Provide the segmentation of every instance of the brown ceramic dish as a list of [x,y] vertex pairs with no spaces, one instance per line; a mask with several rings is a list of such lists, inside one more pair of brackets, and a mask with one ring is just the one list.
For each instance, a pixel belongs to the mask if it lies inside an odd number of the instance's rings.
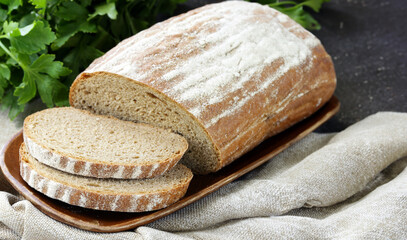
[[338,112],[340,104],[336,97],[332,97],[329,102],[313,115],[279,134],[267,140],[251,151],[218,172],[206,175],[195,175],[185,196],[179,201],[167,208],[151,212],[139,213],[127,213],[100,211],[87,209],[66,204],[57,200],[51,199],[29,187],[19,175],[19,157],[18,153],[19,147],[23,140],[21,131],[6,144],[1,153],[0,160],[0,166],[5,176],[12,186],[41,211],[51,217],[61,222],[86,230],[101,232],[115,232],[127,230],[149,223],[174,212],[200,199],[261,165],[311,132]]

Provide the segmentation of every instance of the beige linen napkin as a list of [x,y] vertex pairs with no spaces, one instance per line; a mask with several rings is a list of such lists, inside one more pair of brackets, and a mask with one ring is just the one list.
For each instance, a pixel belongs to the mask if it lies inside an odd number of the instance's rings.
[[371,116],[336,134],[319,134],[313,133],[252,172],[193,204],[177,212],[150,224],[130,231],[111,234],[92,233],[71,227],[49,218],[15,193],[4,180],[4,176],[0,174],[0,239],[234,239],[407,239],[407,152],[407,113],[382,112]]

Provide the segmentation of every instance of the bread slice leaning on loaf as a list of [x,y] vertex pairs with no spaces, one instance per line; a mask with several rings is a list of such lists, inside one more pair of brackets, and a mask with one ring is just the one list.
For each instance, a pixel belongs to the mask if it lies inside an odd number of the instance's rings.
[[336,86],[336,79],[333,65],[330,57],[326,52],[318,39],[287,16],[267,6],[241,1],[227,1],[205,6],[169,19],[135,35],[123,41],[100,58],[95,60],[84,72],[77,77],[70,90],[70,102],[71,106],[101,114],[111,115],[121,119],[152,124],[178,132],[188,140],[189,149],[181,161],[196,173],[207,173],[216,171],[252,149],[265,139],[282,131],[314,113],[330,99]]
[[24,142],[20,148],[20,173],[23,179],[33,188],[49,197],[62,201],[69,204],[91,209],[124,212],[139,212],[157,210],[169,206],[184,196],[191,180],[193,176],[191,171],[182,164],[178,164],[166,173],[155,178],[138,180],[133,179],[129,180],[119,179],[100,179],[80,176],[67,173],[57,170],[39,162],[30,155],[27,151]]
[[187,141],[181,136],[164,129],[144,124],[124,121],[111,117],[95,115],[89,112],[69,107],[48,109],[32,114],[25,119],[23,131],[24,141],[30,154],[39,161],[62,171],[78,175],[102,178],[136,179],[149,178],[163,174],[174,166],[182,157],[188,147]]

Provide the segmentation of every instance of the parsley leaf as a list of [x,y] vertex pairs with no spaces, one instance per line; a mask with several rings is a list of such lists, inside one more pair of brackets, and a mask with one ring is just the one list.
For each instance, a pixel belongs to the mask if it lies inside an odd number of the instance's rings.
[[55,55],[49,54],[43,54],[37,59],[32,63],[31,68],[32,69],[37,72],[45,73],[52,77],[53,78],[57,78],[60,76],[65,76],[67,75],[72,71],[67,68],[63,66],[63,63],[58,61],[54,61],[55,59]]
[[7,18],[7,10],[1,9],[0,7],[0,21],[4,22]]
[[[52,107],[55,103],[54,98],[59,94],[64,94],[64,92],[68,90],[67,86],[56,80],[61,76],[67,76],[71,71],[67,68],[62,66],[62,62],[54,61],[56,55],[43,54],[38,58],[31,64],[24,67],[24,76],[20,85],[15,89],[14,95],[19,97],[18,100],[18,104],[24,104],[31,100],[36,94],[36,91],[38,87],[38,92],[42,100],[48,107]],[[25,59],[20,58],[20,61],[25,63],[29,61],[25,55]]]
[[9,14],[14,10],[18,8],[18,7],[22,5],[22,0],[0,0],[0,3],[8,6],[8,14]]
[[12,31],[7,34],[7,37],[10,41],[11,46],[15,48],[18,52],[22,53],[29,54],[35,53],[41,50],[44,50],[47,45],[53,42],[56,38],[55,34],[54,34],[49,26],[45,26],[43,22],[39,21],[31,24],[22,28],[16,28]]
[[320,25],[304,7],[308,7],[315,12],[319,12],[320,9],[323,3],[331,1],[329,0],[295,0],[297,1],[291,0],[282,1],[276,0],[258,0],[259,3],[268,5],[269,6],[287,15],[305,28],[311,30],[318,30],[322,27]]
[[62,94],[67,96],[68,91],[68,87],[63,84],[57,80],[60,76],[64,76],[68,75],[72,71],[67,68],[63,66],[62,62],[54,61],[56,55],[44,54],[32,63],[31,67],[32,71],[36,73],[34,76],[38,87],[38,91],[43,102],[49,107],[56,105],[64,105],[58,97],[58,96]]
[[107,2],[107,3],[100,5],[96,6],[95,8],[95,12],[92,14],[91,14],[89,19],[93,18],[98,15],[106,15],[111,19],[113,20],[116,19],[118,13],[114,2]]
[[[24,76],[19,86],[17,86],[14,92],[14,95],[18,97],[17,102],[20,106],[28,102],[36,96],[37,89],[35,81],[36,76],[35,73],[34,73],[30,71],[24,71]],[[37,76],[37,77],[41,77],[39,76]]]
[[73,1],[66,1],[68,2],[63,2],[57,9],[55,13],[56,17],[54,18],[58,19],[62,19],[68,21],[77,20],[75,19],[81,20],[86,19],[88,15],[88,10],[83,6]]
[[0,63],[0,97],[2,97],[3,96],[5,91],[9,84],[10,76],[10,70],[6,64],[2,63]]
[[40,14],[44,14],[46,9],[46,5],[47,1],[45,0],[30,0],[30,2],[34,5],[36,9],[41,9],[37,12]]
[[16,22],[12,22],[14,21],[8,22],[6,20],[3,24],[3,32],[8,35],[10,35],[11,32],[18,28],[18,23]]
[[90,33],[95,33],[97,30],[97,26],[92,23],[87,21],[89,14],[88,10],[83,6],[75,2],[72,1],[68,2],[63,2],[56,12],[57,17],[56,18],[60,23],[56,26],[57,38],[52,45],[52,49],[56,50],[63,46],[69,39],[79,32]]
[[90,23],[85,21],[83,22],[77,21],[73,21],[75,22],[67,22],[60,24],[57,30],[57,33],[58,37],[51,46],[53,50],[56,50],[63,46],[69,39],[79,32],[90,33],[95,33],[97,30],[96,25]]
[[2,103],[1,109],[4,111],[4,110],[8,109],[9,111],[8,115],[11,120],[14,120],[16,116],[20,113],[24,111],[25,105],[19,105],[17,102],[17,97],[14,96],[12,90],[9,90],[4,96],[1,103]]

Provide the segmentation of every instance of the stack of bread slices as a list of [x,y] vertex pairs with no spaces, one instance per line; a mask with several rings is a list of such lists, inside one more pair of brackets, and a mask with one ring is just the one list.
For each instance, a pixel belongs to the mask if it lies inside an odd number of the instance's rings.
[[[267,6],[243,1],[225,1],[199,8],[157,24],[123,41],[96,60],[77,77],[70,88],[69,98],[72,108],[51,109],[32,115],[25,121],[24,130],[25,143],[21,149],[22,163],[22,176],[30,185],[49,196],[72,204],[90,208],[119,211],[146,211],[162,208],[174,202],[184,194],[193,175],[186,167],[176,163],[183,156],[181,162],[198,174],[206,174],[218,171],[253,149],[266,139],[283,131],[316,112],[332,97],[336,86],[336,78],[332,60],[318,39],[287,16]],[[184,137],[167,131],[162,129],[170,129]],[[113,116],[119,119],[100,116]]]
[[185,138],[168,130],[145,124],[120,120],[112,117],[103,116],[70,107],[48,109],[32,114],[25,119],[23,128],[24,142],[20,148],[20,169],[22,178],[33,188],[52,198],[74,205],[87,208],[101,210],[127,212],[139,212],[157,210],[168,206],[179,200],[186,192],[193,175],[189,169],[181,164],[177,164],[187,149],[188,144]]

